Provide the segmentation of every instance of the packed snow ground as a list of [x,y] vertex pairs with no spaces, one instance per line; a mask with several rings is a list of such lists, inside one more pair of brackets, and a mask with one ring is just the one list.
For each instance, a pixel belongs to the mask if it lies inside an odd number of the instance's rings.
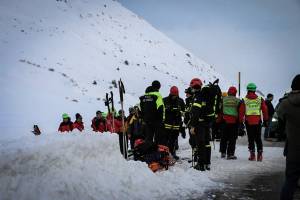
[[[234,161],[222,160],[217,150],[213,151],[212,160],[212,170],[208,172],[200,172],[190,168],[191,164],[184,160],[167,171],[152,173],[145,163],[132,161],[125,161],[120,154],[117,135],[108,133],[102,134],[96,134],[88,131],[83,133],[76,132],[69,134],[61,135],[57,133],[45,134],[38,136],[29,135],[19,139],[8,140],[0,144],[0,199],[24,199],[28,200],[45,199],[103,199],[107,200],[116,199],[194,199],[201,196],[205,190],[224,186],[220,181],[227,177],[241,173],[249,173],[249,180],[251,180],[251,174],[275,171],[282,168],[283,163],[282,148],[266,147],[264,152],[265,158],[262,163],[248,161],[248,152],[246,146],[237,146],[237,152],[238,160]],[[191,157],[191,150],[186,139],[180,139],[180,147],[179,156],[183,158]]]

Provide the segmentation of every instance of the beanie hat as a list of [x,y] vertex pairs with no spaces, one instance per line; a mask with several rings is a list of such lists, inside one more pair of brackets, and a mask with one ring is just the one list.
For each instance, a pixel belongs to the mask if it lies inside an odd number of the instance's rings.
[[78,113],[76,113],[75,118],[78,119],[83,117]]
[[233,95],[234,97],[237,93],[237,91],[236,87],[233,86],[229,88],[228,91],[228,95]]
[[62,118],[65,119],[69,118],[69,115],[67,113],[63,113],[65,114],[62,114]]
[[159,90],[161,86],[160,82],[157,80],[156,80],[152,82],[152,86],[154,90]]
[[145,93],[149,93],[154,91],[152,86],[148,86],[145,91]]
[[172,86],[170,89],[170,95],[177,96],[179,96],[179,91],[177,87],[176,86]]
[[255,92],[257,87],[254,83],[249,83],[247,86],[247,90],[253,92]]
[[96,113],[96,115],[104,113],[98,110]]
[[292,90],[300,90],[300,74],[299,74],[295,76],[292,82],[292,85],[291,86]]

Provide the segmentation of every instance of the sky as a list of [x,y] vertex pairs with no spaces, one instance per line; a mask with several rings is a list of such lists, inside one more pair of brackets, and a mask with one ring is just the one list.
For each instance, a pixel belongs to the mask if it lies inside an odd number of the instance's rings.
[[300,0],[183,0],[118,0],[122,5],[142,17],[156,28],[203,60],[212,65],[226,78],[237,84],[237,75],[239,71],[242,73],[242,87],[246,87],[247,82],[254,82],[263,93],[274,93],[276,99],[280,98],[290,87],[292,79],[295,75],[300,73]]

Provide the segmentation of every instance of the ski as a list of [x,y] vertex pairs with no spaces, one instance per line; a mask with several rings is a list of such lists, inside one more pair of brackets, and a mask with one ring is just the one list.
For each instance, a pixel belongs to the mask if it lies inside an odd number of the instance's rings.
[[106,93],[105,105],[107,108],[108,109],[108,113],[110,113],[110,104],[109,95],[110,94]]
[[125,124],[124,107],[124,100],[125,88],[123,83],[121,79],[118,82],[119,91],[120,99],[122,114],[122,124],[123,140],[123,155],[126,160],[128,159],[128,153],[127,140],[126,135]]
[[110,99],[112,110],[111,115],[112,113],[112,132],[115,132],[115,115],[114,117],[115,113],[114,100],[113,96],[113,92],[111,90],[110,95]]

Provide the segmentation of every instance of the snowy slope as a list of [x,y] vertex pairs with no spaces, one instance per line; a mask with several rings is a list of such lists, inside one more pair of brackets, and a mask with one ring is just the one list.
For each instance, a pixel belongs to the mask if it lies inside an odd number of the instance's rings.
[[[168,95],[169,86],[178,85],[182,95],[190,79],[194,77],[199,77],[207,82],[213,80],[217,77],[224,80],[215,70],[205,63],[155,29],[145,21],[121,6],[118,2],[109,0],[70,0],[66,1],[48,0],[0,0],[0,88],[1,93],[0,104],[0,120],[1,138],[22,133],[26,134],[33,124],[39,124],[42,130],[54,131],[57,127],[62,112],[67,112],[73,116],[77,112],[82,113],[85,121],[90,121],[96,110],[104,110],[103,97],[110,90],[117,92],[111,81],[123,78],[127,90],[126,101],[126,109],[130,105],[138,103],[138,96],[142,95],[146,87],[156,78],[162,82],[162,96]],[[229,85],[222,81],[222,85]],[[128,60],[128,65],[124,63]],[[96,81],[97,85],[92,84]]]

